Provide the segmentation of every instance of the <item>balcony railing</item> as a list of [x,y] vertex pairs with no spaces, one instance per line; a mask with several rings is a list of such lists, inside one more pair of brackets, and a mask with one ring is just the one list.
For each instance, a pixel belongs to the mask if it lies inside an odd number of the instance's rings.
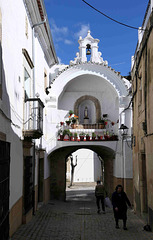
[[44,106],[42,102],[39,98],[29,98],[25,100],[24,118],[24,129],[23,131],[24,137],[29,137],[27,138],[35,139],[40,138],[43,134],[43,110]]
[[105,125],[100,123],[97,123],[93,124],[78,124],[80,125],[74,124],[72,128],[75,129],[104,129],[105,127]]
[[[64,141],[62,140],[77,141],[81,141],[82,137],[80,137],[80,135],[84,135],[84,141],[114,141],[118,140],[118,124],[111,126],[113,125],[109,124],[107,126],[97,123],[95,124],[80,124],[72,126],[64,126],[66,125],[61,126],[61,127],[59,131],[58,140]],[[68,135],[66,134],[65,136],[63,135],[65,130],[68,131]],[[94,138],[93,136],[94,134]]]

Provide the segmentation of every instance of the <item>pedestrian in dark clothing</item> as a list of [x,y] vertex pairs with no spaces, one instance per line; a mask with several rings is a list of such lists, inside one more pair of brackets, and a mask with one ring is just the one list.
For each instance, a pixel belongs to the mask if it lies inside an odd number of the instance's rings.
[[127,218],[127,203],[131,208],[131,204],[126,194],[123,190],[123,189],[122,185],[118,185],[116,186],[116,190],[112,195],[112,202],[114,214],[115,219],[116,223],[116,228],[119,228],[119,223],[118,225],[119,219],[122,219],[123,221],[123,229],[126,230],[127,230],[126,224]]
[[97,207],[98,208],[97,213],[100,213],[100,202],[101,202],[103,213],[105,213],[105,206],[104,201],[106,192],[103,183],[102,185],[100,181],[97,181],[97,184],[95,190],[96,201]]

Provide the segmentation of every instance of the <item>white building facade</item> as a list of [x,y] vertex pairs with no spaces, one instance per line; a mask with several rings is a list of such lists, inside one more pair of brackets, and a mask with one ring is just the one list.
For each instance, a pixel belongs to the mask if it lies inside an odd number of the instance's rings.
[[[37,143],[38,139],[43,135],[43,128],[42,123],[45,122],[45,114],[44,107],[46,94],[45,90],[49,83],[49,72],[51,67],[58,62],[54,48],[48,21],[45,17],[46,13],[43,1],[36,0],[32,1],[2,1],[0,3],[0,86],[0,149],[1,153],[0,164],[0,208],[2,211],[2,216],[0,226],[0,235],[3,239],[7,239],[9,234],[11,236],[22,223],[28,221],[36,209],[38,201],[47,201],[41,186],[44,181],[44,171],[40,176],[39,172],[43,170],[47,160],[45,160],[45,152],[41,145]],[[38,190],[38,181],[40,188]]]
[[[59,65],[54,47],[46,12],[43,0],[27,0],[11,2],[0,0],[0,85],[0,177],[0,191],[2,192],[0,200],[0,207],[3,211],[3,217],[0,232],[2,236],[11,236],[22,223],[27,223],[38,207],[39,202],[47,203],[52,198],[65,199],[66,183],[66,164],[68,156],[72,153],[74,158],[78,155],[78,163],[74,178],[75,182],[91,182],[102,179],[106,185],[109,195],[114,190],[114,186],[118,183],[122,183],[132,199],[132,161],[130,144],[131,126],[131,110],[128,106],[130,101],[129,91],[130,83],[104,61],[98,49],[99,40],[92,37],[89,30],[85,39],[79,38],[79,52],[74,60],[68,65]],[[76,124],[67,126],[65,121],[69,119],[69,109],[78,117]],[[59,132],[63,134],[63,130],[69,130],[73,136],[72,142],[67,135],[64,142],[59,140]],[[118,131],[122,123],[128,127],[128,135],[123,135]],[[80,132],[86,135],[86,141],[80,141]],[[104,128],[100,127],[100,121],[102,117],[105,124]],[[96,135],[96,140],[91,140],[92,135]],[[87,142],[87,133],[91,138]],[[91,56],[88,62],[87,53]],[[81,158],[85,160],[85,163],[81,162]],[[65,122],[62,126],[59,122]],[[98,135],[102,137],[100,141]],[[74,139],[77,134],[77,140]]]
[[[87,35],[83,40],[81,36],[78,41],[79,45],[79,50],[74,61],[70,61],[70,65],[62,65],[54,66],[51,70],[51,75],[47,105],[47,113],[50,123],[46,128],[52,127],[52,133],[48,130],[48,137],[54,144],[53,132],[57,132],[57,128],[61,133],[64,129],[68,129],[74,136],[75,132],[79,141],[58,141],[53,149],[50,149],[48,157],[52,164],[51,171],[63,162],[68,153],[73,154],[74,162],[77,154],[78,163],[75,168],[74,179],[75,182],[91,182],[102,179],[101,163],[99,157],[103,160],[105,176],[104,180],[109,193],[114,190],[115,185],[121,182],[132,200],[132,167],[131,136],[131,128],[132,124],[131,117],[131,108],[129,107],[130,99],[129,90],[131,85],[129,81],[122,77],[120,73],[108,66],[108,62],[103,60],[101,52],[98,51],[98,39],[94,39],[88,30]],[[61,173],[51,176],[51,191],[52,195],[64,199],[65,197],[64,191],[65,187],[65,177]],[[69,110],[73,110],[74,114],[78,117],[77,123],[67,127],[66,122],[69,118]],[[90,141],[80,141],[80,133],[90,136]],[[124,127],[128,129],[128,135],[122,134],[119,130],[120,126]],[[100,124],[102,118],[108,123],[102,130]],[[61,158],[55,164],[55,158],[57,151]],[[93,133],[96,135],[96,141],[91,140]],[[98,141],[98,135],[102,135],[103,141]],[[113,135],[117,136],[116,141],[111,141]],[[70,180],[71,170],[66,177]],[[90,60],[88,61],[87,54],[90,54]],[[62,165],[64,172],[66,171],[65,166]],[[60,127],[60,122],[65,124]],[[95,153],[97,159],[95,162]],[[52,186],[56,186],[54,190]],[[98,169],[95,174],[95,169]],[[63,192],[62,197],[60,192]]]

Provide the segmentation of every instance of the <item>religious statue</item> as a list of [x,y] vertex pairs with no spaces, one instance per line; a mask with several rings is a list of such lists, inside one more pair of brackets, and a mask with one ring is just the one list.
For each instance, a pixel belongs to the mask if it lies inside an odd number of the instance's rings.
[[86,105],[84,112],[84,118],[86,118],[87,120],[88,116],[88,109]]

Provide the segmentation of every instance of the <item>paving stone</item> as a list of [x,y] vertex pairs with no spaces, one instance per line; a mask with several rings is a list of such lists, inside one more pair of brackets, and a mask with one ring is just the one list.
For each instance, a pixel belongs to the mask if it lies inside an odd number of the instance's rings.
[[96,204],[95,201],[94,190],[92,189],[83,190],[82,187],[80,190],[73,188],[73,195],[70,189],[67,193],[67,202],[55,201],[51,201],[46,205],[42,206],[36,213],[32,220],[27,224],[20,227],[16,233],[12,236],[11,240],[50,240],[116,240],[153,240],[153,233],[151,232],[142,231],[144,223],[132,212],[128,209],[128,219],[127,224],[128,230],[126,231],[122,229],[122,221],[119,221],[120,229],[115,229],[115,223],[112,209],[106,208],[106,214],[97,214]]

